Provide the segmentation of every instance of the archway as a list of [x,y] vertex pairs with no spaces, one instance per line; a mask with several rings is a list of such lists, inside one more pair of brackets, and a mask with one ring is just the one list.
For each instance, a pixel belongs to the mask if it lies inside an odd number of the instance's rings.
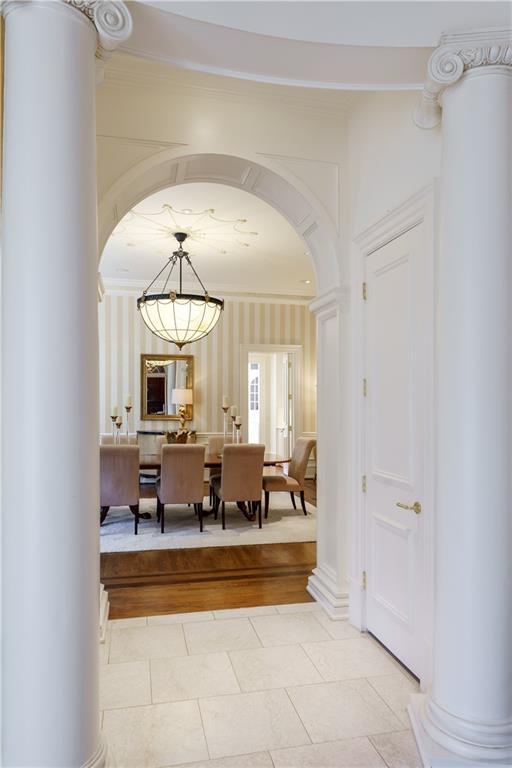
[[281,169],[277,170],[271,161],[217,153],[190,153],[179,155],[179,150],[171,149],[154,155],[128,169],[109,189],[99,202],[99,241],[101,253],[110,235],[123,216],[139,202],[153,193],[170,186],[196,182],[211,182],[240,188],[262,199],[284,216],[304,242],[312,260],[316,277],[317,297],[310,306],[317,319],[317,455],[319,459],[317,475],[318,490],[317,495],[318,522],[317,541],[317,566],[309,580],[308,591],[322,603],[332,618],[345,617],[348,603],[346,546],[348,542],[346,513],[342,510],[340,472],[342,457],[341,420],[342,402],[342,372],[340,362],[341,340],[342,292],[340,288],[340,241],[328,216],[317,199],[304,183]]

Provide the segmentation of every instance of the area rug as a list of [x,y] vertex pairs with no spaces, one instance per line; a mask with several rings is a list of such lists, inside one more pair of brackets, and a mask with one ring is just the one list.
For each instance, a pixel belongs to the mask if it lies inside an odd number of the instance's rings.
[[[134,535],[133,515],[127,507],[111,508],[100,530],[100,549],[101,553],[135,551],[258,544],[316,541],[316,508],[310,504],[306,504],[308,514],[304,517],[297,497],[297,510],[293,509],[289,494],[271,494],[269,516],[260,531],[257,521],[250,523],[233,504],[226,504],[226,530],[222,530],[220,516],[216,522],[213,515],[205,518],[203,534],[199,532],[199,524],[191,506],[166,506],[165,533],[161,534],[159,525],[156,521],[156,499],[141,499],[140,512],[151,512],[151,520],[140,520],[138,536]],[[208,498],[204,498],[204,508],[209,509]]]

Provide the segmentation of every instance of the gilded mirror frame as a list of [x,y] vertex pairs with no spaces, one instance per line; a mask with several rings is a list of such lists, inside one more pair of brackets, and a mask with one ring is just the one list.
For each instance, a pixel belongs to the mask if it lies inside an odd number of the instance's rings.
[[[142,421],[179,421],[180,418],[178,414],[148,413],[147,402],[147,384],[148,362],[165,361],[185,361],[187,364],[186,388],[194,390],[194,359],[193,355],[168,354],[149,354],[142,353],[141,356],[140,400],[140,417]],[[193,418],[193,410],[194,406],[190,404],[186,406],[186,420],[190,422]]]

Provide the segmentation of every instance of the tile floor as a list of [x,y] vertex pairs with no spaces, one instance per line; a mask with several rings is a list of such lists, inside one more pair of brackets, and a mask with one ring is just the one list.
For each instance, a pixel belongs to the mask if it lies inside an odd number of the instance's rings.
[[421,764],[405,710],[409,694],[418,690],[416,682],[372,639],[358,632],[345,621],[332,622],[315,602],[294,605],[215,611],[110,621],[105,644],[101,646],[100,708],[103,728],[116,768],[167,768],[184,765],[195,768],[419,768]]

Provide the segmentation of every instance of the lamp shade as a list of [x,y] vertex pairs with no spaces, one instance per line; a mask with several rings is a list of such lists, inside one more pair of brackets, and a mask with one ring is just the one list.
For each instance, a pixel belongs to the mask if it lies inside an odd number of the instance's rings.
[[193,393],[192,389],[184,388],[176,388],[172,390],[171,402],[176,405],[189,405],[193,404]]

